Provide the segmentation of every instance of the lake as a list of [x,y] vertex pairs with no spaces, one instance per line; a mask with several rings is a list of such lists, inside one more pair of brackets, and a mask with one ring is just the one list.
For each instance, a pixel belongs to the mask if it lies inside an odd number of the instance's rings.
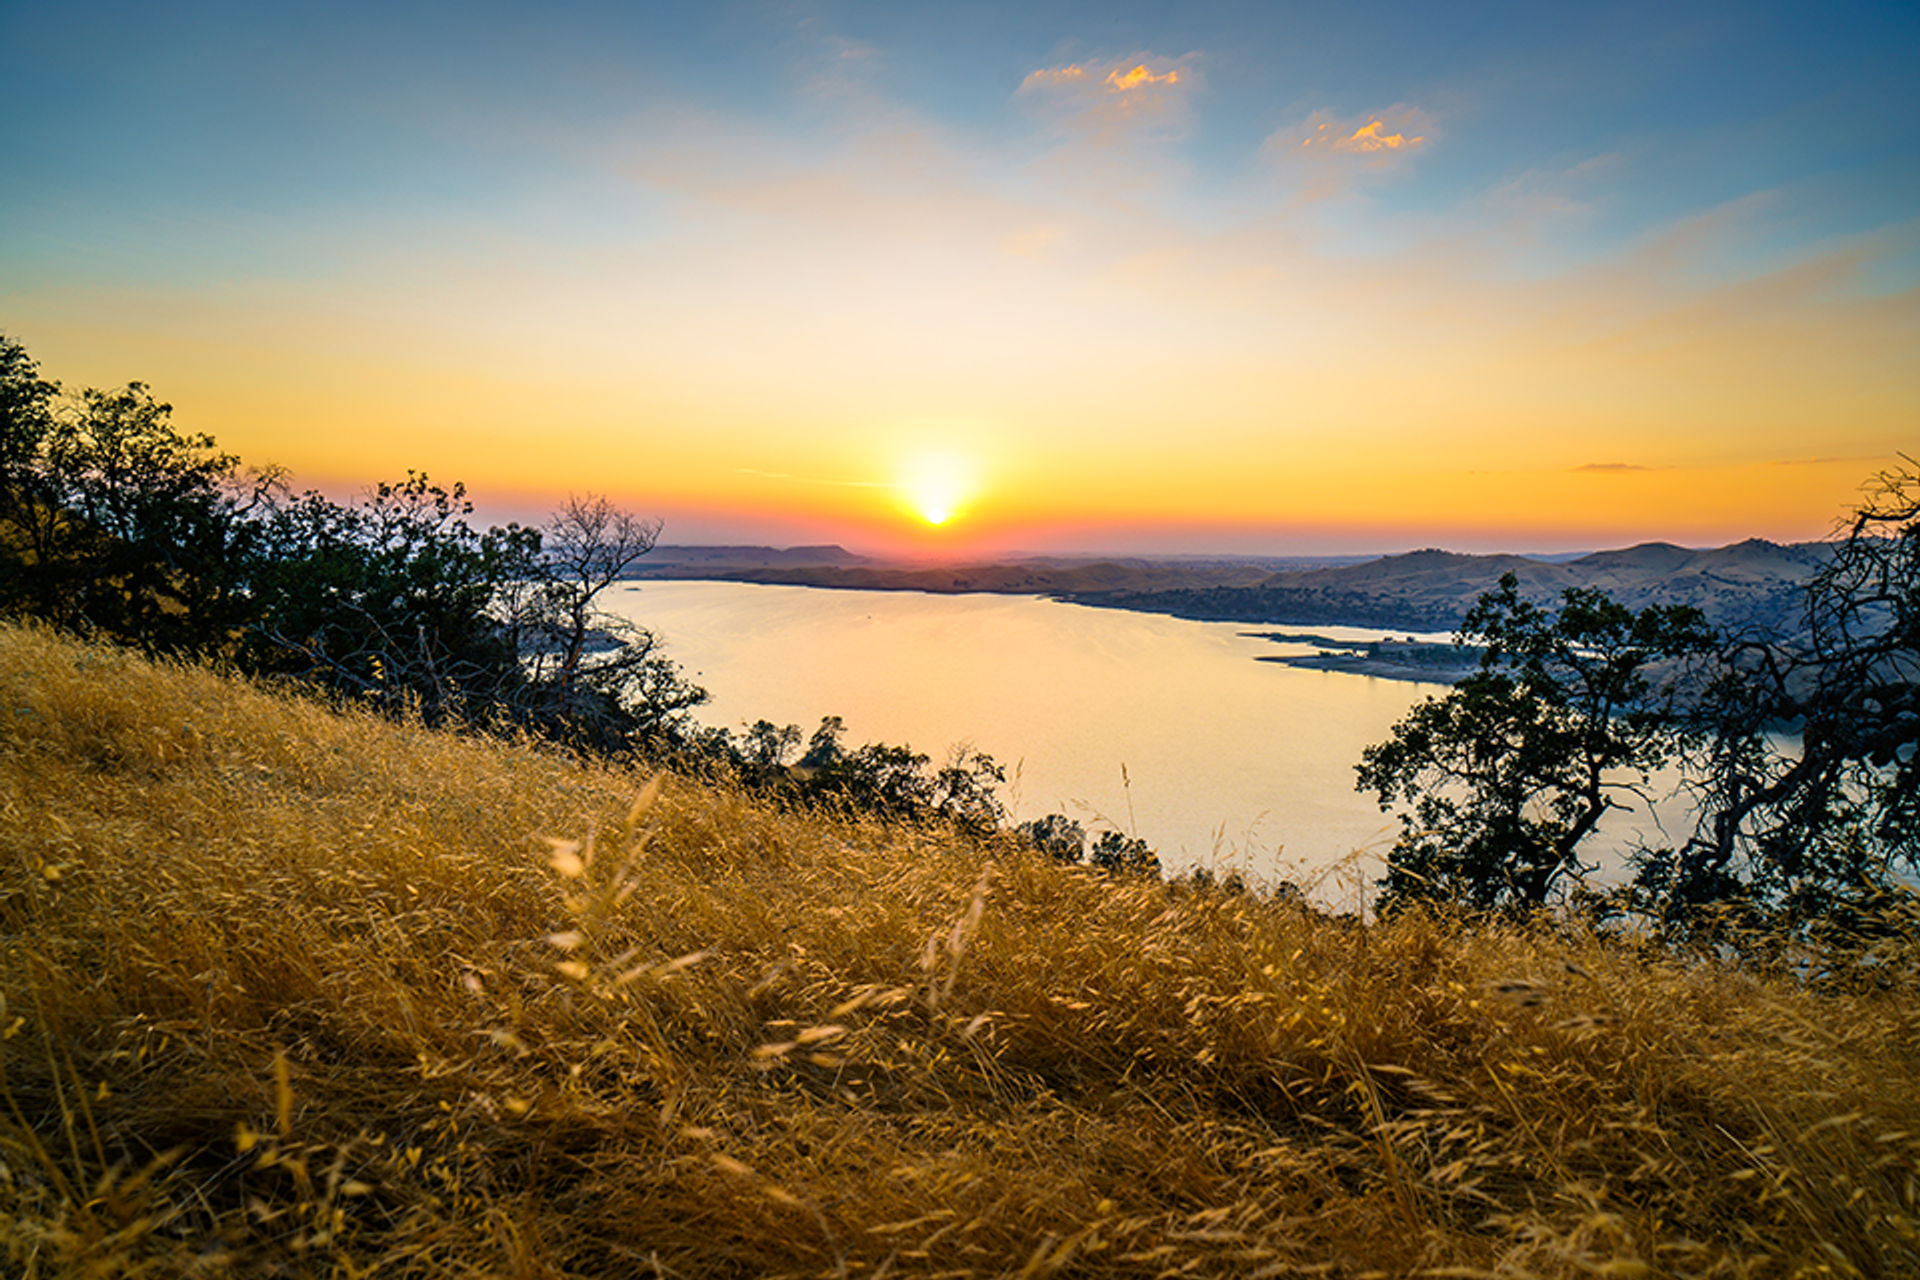
[[[1172,874],[1197,866],[1242,868],[1263,880],[1314,881],[1344,863],[1343,883],[1372,878],[1397,826],[1354,786],[1354,768],[1365,745],[1382,740],[1411,705],[1445,687],[1286,667],[1256,658],[1312,650],[1249,637],[1247,624],[1202,622],[1018,596],[849,591],[717,582],[623,583],[608,593],[609,606],[657,632],[669,654],[713,694],[700,719],[733,729],[761,718],[811,731],[825,714],[843,717],[850,746],[873,740],[906,744],[937,759],[964,742],[1008,767],[1007,799],[1016,821],[1062,811],[1090,828],[1110,826],[1147,840]],[[1314,627],[1316,634],[1364,640],[1388,634],[1367,629]],[[1326,882],[1322,897],[1350,896]]]

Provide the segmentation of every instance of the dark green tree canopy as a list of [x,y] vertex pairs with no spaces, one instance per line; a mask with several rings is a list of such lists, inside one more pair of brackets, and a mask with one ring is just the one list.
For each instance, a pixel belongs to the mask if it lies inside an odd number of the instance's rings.
[[1415,899],[1452,899],[1479,908],[1536,908],[1587,870],[1579,849],[1609,810],[1622,806],[1675,751],[1667,726],[1683,661],[1708,652],[1714,638],[1695,609],[1654,605],[1635,614],[1597,591],[1569,590],[1556,611],[1522,600],[1511,573],[1477,603],[1462,625],[1457,641],[1482,648],[1479,666],[1444,697],[1427,699],[1394,727],[1391,739],[1367,749],[1359,768],[1359,789],[1375,791],[1382,807],[1407,801],[1385,884],[1388,905]]
[[0,568],[0,610],[29,613],[71,630],[162,652],[203,652],[235,633],[247,611],[233,572],[251,553],[253,527],[244,519],[249,496],[238,478],[237,459],[217,451],[211,437],[180,433],[170,423],[171,408],[138,382],[114,392],[91,390],[63,400],[56,385],[43,381],[20,345],[0,336]]
[[471,711],[510,692],[520,681],[513,645],[490,609],[503,584],[533,573],[539,533],[514,526],[479,531],[467,522],[472,508],[459,484],[448,491],[411,472],[403,482],[381,484],[359,504],[342,505],[316,493],[276,497],[256,525],[258,548],[246,565],[245,588],[255,607],[241,646],[243,661],[250,669],[292,677],[396,707],[411,704],[434,719]]
[[1606,812],[1637,792],[1652,770],[1675,763],[1694,811],[1693,832],[1677,846],[1633,850],[1631,880],[1598,899],[1607,910],[1628,910],[1671,936],[1717,941],[1810,934],[1868,937],[1911,895],[1920,869],[1920,477],[1911,462],[1879,476],[1806,587],[1804,624],[1793,634],[1715,636],[1691,610],[1652,608],[1634,614],[1595,592],[1568,592],[1557,612],[1521,601],[1511,578],[1478,602],[1458,639],[1485,646],[1479,668],[1446,696],[1417,706],[1360,764],[1360,786],[1375,791],[1382,805],[1410,804],[1389,859],[1385,902],[1443,898],[1483,909],[1537,907],[1586,870],[1578,852]]

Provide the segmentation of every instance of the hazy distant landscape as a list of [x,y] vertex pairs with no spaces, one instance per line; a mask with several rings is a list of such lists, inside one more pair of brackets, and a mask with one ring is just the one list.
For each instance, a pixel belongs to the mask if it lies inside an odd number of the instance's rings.
[[1715,549],[1691,549],[1658,542],[1566,558],[1467,554],[1430,549],[1377,557],[1030,557],[1003,562],[926,565],[859,556],[838,546],[785,548],[659,546],[631,572],[635,579],[703,579],[851,589],[1038,594],[1082,604],[1163,613],[1198,620],[1310,626],[1338,625],[1432,632],[1456,628],[1476,599],[1510,572],[1518,578],[1523,598],[1547,604],[1571,587],[1603,590],[1625,606],[1690,605],[1721,629],[1789,630],[1798,625],[1798,590],[1830,553],[1830,543],[1779,544],[1752,539]]

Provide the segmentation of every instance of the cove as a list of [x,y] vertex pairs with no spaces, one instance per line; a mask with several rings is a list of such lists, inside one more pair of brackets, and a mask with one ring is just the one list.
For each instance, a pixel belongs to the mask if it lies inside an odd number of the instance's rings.
[[[1009,770],[1005,796],[1016,822],[1060,811],[1090,827],[1110,826],[1149,841],[1171,875],[1199,866],[1240,869],[1263,881],[1371,880],[1396,828],[1392,818],[1354,788],[1354,768],[1365,745],[1382,740],[1411,705],[1445,687],[1289,667],[1256,659],[1312,650],[1247,634],[1257,628],[1066,604],[1038,597],[836,590],[705,581],[621,583],[607,597],[608,606],[657,632],[667,652],[713,694],[700,719],[732,729],[761,718],[811,731],[826,714],[844,718],[848,742],[901,742],[938,759],[962,742],[991,755]],[[1363,641],[1406,633],[1320,626],[1318,634]],[[1335,885],[1320,884],[1321,897],[1344,898]]]

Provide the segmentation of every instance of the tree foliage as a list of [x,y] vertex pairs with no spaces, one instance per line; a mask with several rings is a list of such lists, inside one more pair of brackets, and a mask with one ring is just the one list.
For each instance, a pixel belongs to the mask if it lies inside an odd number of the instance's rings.
[[619,509],[603,496],[573,496],[546,522],[532,571],[510,583],[500,607],[522,661],[527,687],[537,695],[522,709],[542,724],[564,727],[564,734],[597,749],[635,740],[658,744],[683,740],[691,728],[685,714],[707,697],[664,654],[655,633],[603,605],[603,598],[656,543],[661,525]]
[[1386,904],[1441,897],[1484,909],[1537,907],[1586,870],[1578,850],[1607,812],[1638,792],[1653,769],[1676,764],[1697,820],[1679,846],[1634,850],[1629,881],[1603,897],[1608,909],[1626,909],[1683,938],[1873,932],[1920,873],[1920,477],[1910,462],[1878,477],[1804,590],[1804,621],[1794,634],[1717,636],[1690,610],[1652,607],[1635,615],[1596,592],[1568,592],[1557,612],[1522,602],[1510,577],[1477,604],[1458,639],[1486,645],[1480,666],[1447,695],[1415,707],[1360,764],[1360,786],[1375,791],[1382,805],[1408,803],[1384,884]]
[[358,504],[340,504],[314,491],[275,500],[258,524],[258,549],[247,565],[246,587],[255,609],[242,641],[243,666],[367,699],[386,708],[415,707],[432,720],[475,716],[483,707],[507,699],[524,679],[511,634],[491,610],[503,586],[535,572],[539,533],[515,527],[477,531],[467,522],[472,510],[461,487],[442,488],[411,472],[403,482],[380,484]]
[[171,408],[138,382],[112,392],[90,390],[64,400],[17,343],[0,336],[0,567],[0,611],[28,613],[73,631],[161,652],[202,652],[238,628],[249,606],[237,587],[233,568],[252,554],[252,528],[244,518],[247,504],[234,457],[218,452],[211,437],[179,433],[170,423]]
[[800,741],[799,727],[759,720],[740,736],[721,731],[709,733],[697,748],[757,789],[795,800],[849,809],[900,821],[936,821],[982,837],[999,829],[1007,817],[997,789],[1005,782],[1005,771],[992,757],[962,745],[951,752],[944,765],[933,767],[931,757],[902,745],[870,742],[854,749],[845,745],[845,724],[840,716],[824,716],[796,761],[791,758]]
[[1080,823],[1061,813],[1053,813],[1020,824],[1015,830],[1034,847],[1058,861],[1069,864],[1079,863],[1086,854],[1087,833]]
[[1098,832],[1091,840],[1081,824],[1059,812],[1020,824],[1015,832],[1035,848],[1061,862],[1069,864],[1086,864],[1111,874],[1157,876],[1163,871],[1158,856],[1145,840],[1110,829]]
[[1644,856],[1634,888],[1636,903],[1683,932],[1712,927],[1728,918],[1784,920],[1798,928],[1861,928],[1890,897],[1906,892],[1920,867],[1920,477],[1910,463],[1879,475],[1805,592],[1805,623],[1797,636],[1732,638],[1724,647],[1717,675],[1690,718],[1696,746],[1688,762],[1701,821],[1682,847]]
[[1714,639],[1696,609],[1655,605],[1634,613],[1595,590],[1569,589],[1556,611],[1523,600],[1510,573],[1469,612],[1457,640],[1483,649],[1479,666],[1443,697],[1427,699],[1394,727],[1389,741],[1367,748],[1358,769],[1360,790],[1374,790],[1383,809],[1400,800],[1413,806],[1390,853],[1385,889],[1387,905],[1418,899],[1448,899],[1481,909],[1538,907],[1588,870],[1579,849],[1607,813],[1626,804],[1677,749],[1669,728],[1681,660],[1707,653]]
[[380,484],[358,504],[339,504],[317,493],[277,497],[259,522],[260,552],[250,566],[249,589],[259,609],[245,636],[247,665],[392,706],[410,706],[434,720],[505,721],[558,740],[603,751],[673,740],[687,728],[683,715],[707,696],[664,656],[653,633],[604,607],[603,596],[654,543],[659,526],[618,510],[602,496],[572,497],[542,530],[511,525],[477,529],[462,485],[447,490],[412,472],[399,484]]
[[1095,838],[1088,851],[1088,861],[1093,866],[1109,873],[1149,876],[1158,876],[1162,869],[1157,855],[1145,840],[1113,830],[1105,830]]

